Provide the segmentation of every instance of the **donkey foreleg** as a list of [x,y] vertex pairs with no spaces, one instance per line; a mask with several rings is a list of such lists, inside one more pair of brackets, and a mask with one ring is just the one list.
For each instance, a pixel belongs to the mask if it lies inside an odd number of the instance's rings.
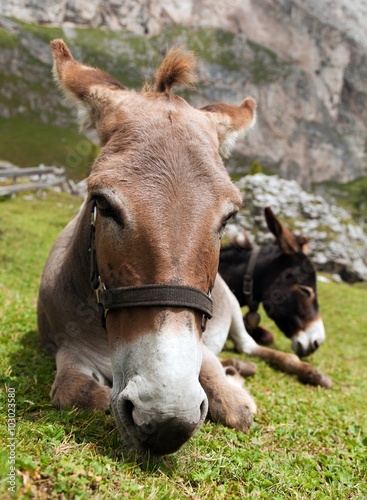
[[209,404],[209,411],[211,420],[221,423],[231,428],[245,432],[249,431],[256,409],[256,405],[250,394],[243,388],[233,384],[226,376],[225,370],[216,356],[207,347],[203,346],[203,358],[200,376],[200,382],[208,398]]
[[106,379],[86,358],[75,351],[62,346],[57,352],[56,357],[57,373],[51,389],[51,397],[53,405],[65,409],[75,407],[82,409],[89,409],[106,411],[110,405],[110,389],[106,384]]
[[234,342],[237,351],[262,359],[271,364],[276,366],[281,370],[287,373],[296,375],[301,382],[316,386],[321,386],[327,388],[332,387],[332,382],[330,378],[322,373],[310,364],[302,361],[294,354],[289,353],[285,353],[272,349],[258,345],[250,336],[246,330],[243,322],[241,308],[236,298],[228,288],[227,299],[230,304],[232,315],[232,319],[229,331],[229,336]]
[[276,366],[282,371],[287,373],[296,375],[301,382],[316,386],[321,386],[329,389],[332,385],[332,380],[310,364],[302,361],[294,354],[290,353],[286,353],[258,345],[249,335],[245,329],[242,319],[239,304],[232,303],[233,318],[229,335],[234,342],[237,351],[242,352],[248,355],[262,359],[271,364]]
[[230,368],[234,369],[237,372],[243,377],[247,377],[252,376],[256,373],[256,366],[253,362],[249,361],[243,361],[239,359],[235,358],[227,358],[223,359],[219,358],[219,360],[224,368],[227,375],[231,374]]
[[250,355],[264,360],[270,364],[276,366],[281,370],[287,373],[296,375],[301,382],[312,385],[328,388],[332,387],[332,382],[329,377],[318,370],[310,364],[302,361],[295,354],[285,353],[268,348],[266,347],[258,346],[251,351]]
[[254,339],[250,336],[245,327],[244,323],[241,309],[238,301],[234,294],[227,287],[226,294],[226,299],[228,302],[228,307],[231,312],[231,320],[228,337],[234,342],[236,351],[241,353],[245,353],[250,354],[258,345]]
[[237,300],[221,276],[217,274],[214,287],[212,292],[212,296],[214,308],[213,318],[208,323],[207,328],[203,336],[204,343],[213,353],[218,354],[222,351],[228,337],[234,342],[236,350],[241,353],[257,346],[253,338],[249,335],[244,326],[241,309]]

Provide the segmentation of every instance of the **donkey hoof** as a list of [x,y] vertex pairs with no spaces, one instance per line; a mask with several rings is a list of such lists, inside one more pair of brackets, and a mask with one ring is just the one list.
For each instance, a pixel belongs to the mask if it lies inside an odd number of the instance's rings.
[[211,421],[219,422],[228,427],[247,433],[249,432],[256,410],[256,405],[250,394],[243,388],[233,385],[227,388],[227,394],[221,399],[216,398],[210,401],[209,402],[209,413]]
[[62,409],[67,409],[74,408],[105,411],[109,409],[110,405],[110,388],[106,386],[103,386],[87,375],[80,374],[78,378],[70,381],[65,377],[58,377],[53,384],[51,391],[51,397],[53,405]]
[[235,408],[232,407],[227,414],[223,423],[227,426],[234,429],[241,431],[245,433],[249,433],[253,421],[254,415],[254,411],[247,403],[239,405]]
[[[254,362],[248,361],[243,361],[239,359],[231,358],[223,359],[220,360],[223,367],[227,368],[230,367],[234,368],[242,377],[246,377],[253,376],[256,372],[256,366]],[[227,370],[225,370],[227,375],[229,374]]]
[[250,329],[249,333],[251,336],[258,344],[267,346],[273,344],[274,340],[274,336],[273,335],[270,331],[265,329],[261,327],[257,327],[252,329]]
[[315,386],[318,386],[323,387],[328,389],[332,387],[332,382],[331,378],[321,372],[317,370],[304,374],[299,376],[299,380],[303,383],[308,384]]

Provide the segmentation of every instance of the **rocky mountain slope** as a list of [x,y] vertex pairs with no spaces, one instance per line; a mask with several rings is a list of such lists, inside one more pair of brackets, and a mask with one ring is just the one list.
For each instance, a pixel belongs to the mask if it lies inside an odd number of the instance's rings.
[[[156,0],[129,0],[122,2],[111,0],[61,0],[57,3],[50,1],[6,0],[0,3],[0,15],[17,17],[28,22],[60,26],[59,35],[72,40],[77,55],[94,60],[100,59],[106,66],[117,61],[128,66],[128,84],[135,84],[136,68],[146,58],[151,71],[150,60],[172,43],[180,43],[196,50],[200,56],[200,92],[192,98],[194,105],[202,105],[212,100],[240,101],[245,95],[253,95],[259,102],[258,125],[229,165],[232,170],[241,169],[255,159],[284,177],[296,180],[305,186],[316,181],[331,180],[346,181],[366,174],[367,156],[367,108],[365,104],[367,95],[367,3],[363,0],[283,0],[275,2],[271,0]],[[11,78],[15,76],[36,82],[39,70],[27,66],[26,78],[18,60],[22,50],[28,50],[36,64],[48,64],[47,44],[27,28],[26,33],[17,33],[21,43],[8,54],[1,54],[0,71]],[[98,48],[80,43],[80,31],[77,26],[115,29]],[[1,89],[2,101],[10,94],[6,80]],[[14,33],[3,19],[3,31],[13,37]],[[37,104],[37,93],[33,92],[34,104]],[[91,57],[94,49],[98,57]],[[48,113],[41,106],[40,113]],[[8,112],[0,110],[3,117]],[[43,101],[44,93],[38,100]]]
[[[143,79],[151,77],[156,63],[169,46],[181,44],[199,53],[199,86],[193,91],[185,90],[183,94],[193,105],[200,106],[216,100],[238,103],[245,95],[254,95],[259,101],[258,124],[227,165],[233,171],[246,172],[256,161],[289,179],[294,179],[307,186],[312,182],[327,179],[346,180],[365,174],[367,124],[366,105],[366,43],[363,2],[327,1],[329,16],[314,0],[270,2],[226,2],[211,10],[205,2],[154,3],[154,10],[151,3],[124,2],[125,14],[121,14],[121,3],[87,2],[87,8],[82,1],[53,3],[31,2],[1,2],[0,13],[46,24],[38,25],[0,15],[0,158],[4,150],[9,156],[5,158],[25,166],[33,153],[31,166],[40,163],[64,165],[72,177],[84,177],[95,153],[95,148],[89,140],[77,134],[72,110],[66,106],[52,79],[49,40],[63,36],[78,59],[105,69],[130,88],[140,87]],[[367,278],[367,238],[361,227],[355,225],[347,212],[301,189],[297,183],[274,176],[254,175],[243,178],[239,184],[245,199],[243,214],[239,219],[259,243],[268,237],[262,212],[265,205],[270,205],[278,216],[296,230],[310,237],[311,254],[320,269],[339,274],[348,282]]]

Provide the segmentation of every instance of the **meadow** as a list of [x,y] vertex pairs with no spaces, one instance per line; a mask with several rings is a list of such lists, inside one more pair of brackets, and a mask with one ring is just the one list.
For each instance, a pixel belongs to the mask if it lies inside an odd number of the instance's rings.
[[[175,454],[159,458],[142,459],[128,452],[121,441],[111,414],[58,410],[51,405],[49,394],[55,371],[54,360],[42,353],[38,343],[35,308],[40,277],[46,258],[57,235],[79,208],[80,199],[66,194],[48,192],[38,197],[34,195],[0,201],[0,321],[1,329],[0,358],[1,395],[0,438],[0,498],[73,499],[247,499],[366,499],[367,492],[367,288],[364,284],[350,285],[331,283],[319,283],[319,302],[327,333],[326,343],[308,360],[333,379],[333,387],[329,390],[303,385],[293,378],[257,360],[257,374],[245,382],[258,404],[258,411],[249,435],[234,431],[209,421]],[[263,324],[275,331],[276,341],[274,347],[290,352],[290,343],[263,314]],[[15,404],[16,431],[13,436],[12,413]],[[15,458],[16,473],[11,469]],[[10,489],[15,480],[14,494]]]

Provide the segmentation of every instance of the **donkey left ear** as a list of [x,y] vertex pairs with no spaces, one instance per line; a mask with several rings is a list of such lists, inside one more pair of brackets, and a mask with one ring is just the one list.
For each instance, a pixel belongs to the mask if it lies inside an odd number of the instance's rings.
[[103,71],[77,62],[73,57],[69,49],[62,39],[56,39],[51,42],[50,46],[54,62],[53,73],[56,80],[59,84],[68,100],[75,105],[78,111],[79,119],[82,130],[87,130],[93,128],[98,128],[98,123],[101,116],[109,104],[113,105],[114,99],[116,92],[126,91],[124,87],[112,77]]
[[302,245],[298,238],[294,235],[283,225],[280,222],[276,217],[270,207],[266,207],[264,210],[266,221],[269,229],[274,235],[279,245],[283,252],[287,254],[298,253],[302,252]]
[[217,131],[219,143],[219,152],[225,158],[229,156],[237,140],[244,136],[247,131],[256,123],[256,102],[252,97],[248,97],[238,106],[234,106],[223,103],[213,103],[200,109],[207,113],[210,119],[214,121]]

